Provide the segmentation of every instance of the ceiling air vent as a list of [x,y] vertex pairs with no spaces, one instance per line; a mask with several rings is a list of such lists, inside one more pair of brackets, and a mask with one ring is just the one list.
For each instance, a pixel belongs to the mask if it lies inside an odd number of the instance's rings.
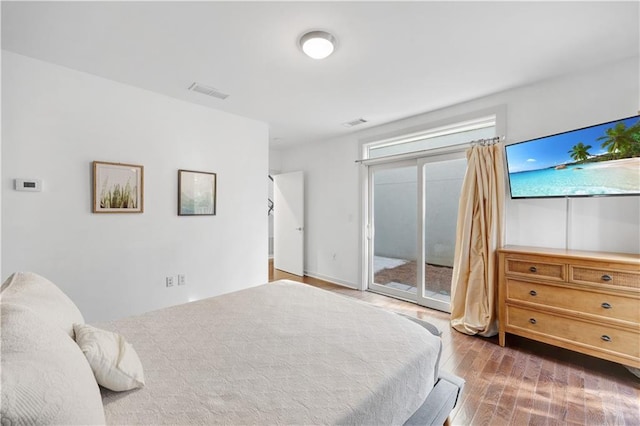
[[195,82],[187,89],[189,90],[203,94],[209,96],[223,100],[227,98],[229,95],[221,92],[214,88],[200,84],[200,83]]
[[360,118],[347,122],[343,123],[342,125],[346,127],[352,127],[363,124],[367,122],[368,121],[362,118]]

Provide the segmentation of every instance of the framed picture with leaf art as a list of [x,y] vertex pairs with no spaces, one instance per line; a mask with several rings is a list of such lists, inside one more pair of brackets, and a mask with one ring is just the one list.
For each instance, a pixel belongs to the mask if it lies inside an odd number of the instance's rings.
[[139,165],[93,161],[93,213],[143,213],[143,166]]
[[185,170],[178,170],[178,215],[182,216],[203,215],[216,215],[216,173]]

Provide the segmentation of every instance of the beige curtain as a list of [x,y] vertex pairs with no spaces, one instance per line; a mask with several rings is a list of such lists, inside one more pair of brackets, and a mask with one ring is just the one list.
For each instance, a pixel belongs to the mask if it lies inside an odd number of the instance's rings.
[[503,146],[499,143],[487,146],[476,145],[467,150],[467,166],[459,205],[451,296],[452,311],[451,316],[451,324],[453,328],[463,333],[488,337],[497,334],[497,268],[496,251],[502,243],[502,233],[504,194],[504,175]]

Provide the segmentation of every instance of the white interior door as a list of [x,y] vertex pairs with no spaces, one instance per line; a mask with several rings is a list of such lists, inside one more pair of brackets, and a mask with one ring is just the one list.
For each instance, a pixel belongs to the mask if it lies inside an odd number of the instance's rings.
[[303,171],[281,174],[273,176],[274,182],[274,268],[303,277],[304,247],[304,176]]

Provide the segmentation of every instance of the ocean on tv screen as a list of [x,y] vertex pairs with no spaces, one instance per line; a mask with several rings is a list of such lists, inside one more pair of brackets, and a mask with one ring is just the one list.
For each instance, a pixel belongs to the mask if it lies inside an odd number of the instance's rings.
[[523,197],[555,197],[605,195],[621,195],[640,194],[640,158],[632,158],[599,163],[595,163],[580,165],[573,165],[558,169],[554,168],[514,173],[510,173],[511,195],[516,198]]

